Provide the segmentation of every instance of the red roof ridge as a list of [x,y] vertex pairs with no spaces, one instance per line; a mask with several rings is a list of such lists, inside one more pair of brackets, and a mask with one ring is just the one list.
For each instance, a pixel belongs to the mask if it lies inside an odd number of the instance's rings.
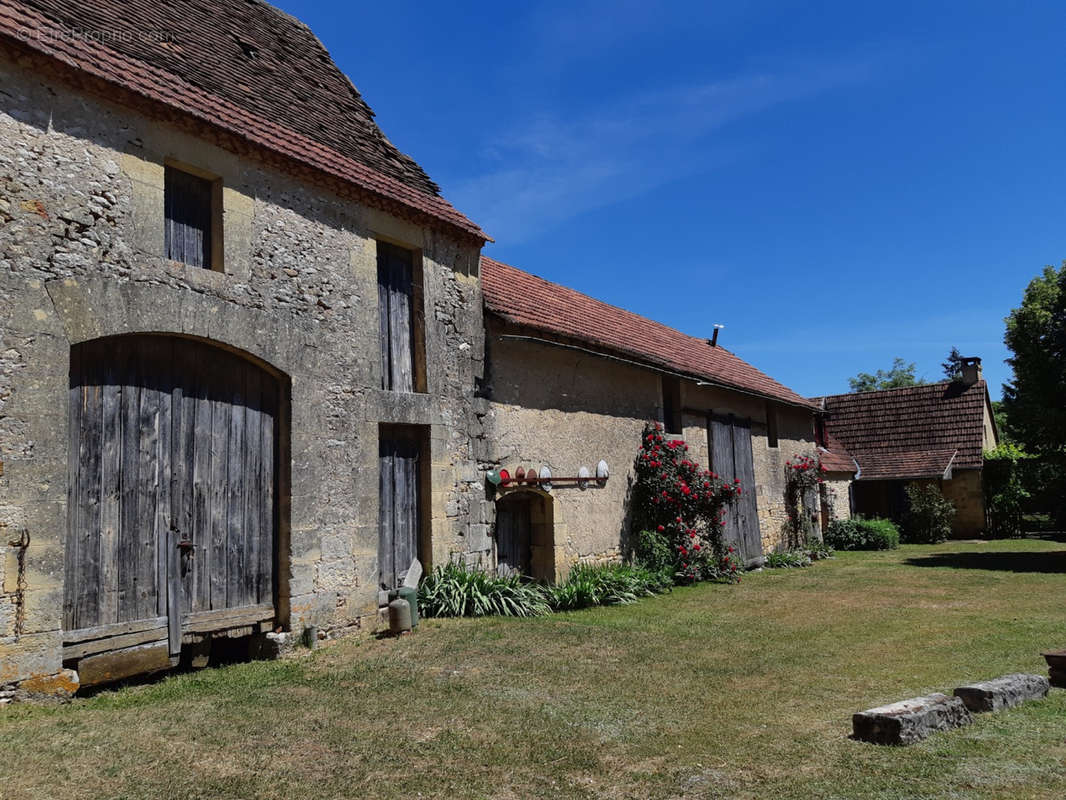
[[486,310],[518,325],[552,333],[593,345],[602,352],[621,354],[633,357],[645,366],[705,381],[710,384],[812,410],[813,404],[724,348],[710,345],[707,339],[691,336],[664,324],[483,255],[481,259],[483,293]]
[[[707,343],[706,337],[701,338],[684,332],[666,324],[641,315],[622,307],[604,301],[557,282],[551,281],[533,273],[487,256],[481,255],[481,262],[491,261],[496,266],[514,270],[555,289],[587,298],[604,307],[655,325],[665,330],[686,338],[703,344]],[[724,347],[716,344],[715,348],[736,357],[735,353]]]

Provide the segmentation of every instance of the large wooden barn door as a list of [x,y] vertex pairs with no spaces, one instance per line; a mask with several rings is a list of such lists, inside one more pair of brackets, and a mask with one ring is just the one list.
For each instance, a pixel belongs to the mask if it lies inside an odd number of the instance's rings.
[[402,583],[413,560],[419,553],[420,509],[419,494],[421,442],[419,429],[405,426],[382,427],[379,442],[379,546],[380,586],[385,589],[394,589]]
[[721,477],[730,482],[739,478],[742,494],[734,500],[732,513],[726,515],[725,539],[742,555],[745,564],[751,565],[763,557],[757,507],[750,425],[750,420],[713,415],[708,420],[709,449],[711,454],[711,468]]
[[183,627],[203,631],[274,618],[278,383],[269,373],[233,354],[190,339],[143,335],[97,340],[72,347],[70,381],[69,535],[66,554],[64,628],[68,633],[92,629],[101,636],[133,629],[150,632],[153,625],[165,628],[171,655],[180,650]]

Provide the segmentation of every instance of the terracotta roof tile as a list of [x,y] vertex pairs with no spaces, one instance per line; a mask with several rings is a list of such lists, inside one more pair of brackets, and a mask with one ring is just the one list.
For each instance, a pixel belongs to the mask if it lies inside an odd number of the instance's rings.
[[819,458],[821,465],[825,466],[828,472],[841,472],[854,473],[858,470],[855,461],[840,442],[827,431],[826,436],[826,447],[819,447]]
[[951,448],[908,451],[878,452],[863,454],[861,479],[877,480],[882,479],[935,478],[947,477],[947,470],[952,466],[958,451]]
[[720,346],[712,347],[705,339],[689,336],[667,326],[486,257],[481,258],[481,277],[486,309],[516,325],[573,339],[610,353],[626,356],[643,363],[730,388],[806,408],[815,408],[813,404]]
[[953,469],[981,468],[984,437],[984,417],[987,389],[983,380],[970,385],[947,382],[879,391],[828,396],[818,399],[829,414],[826,424],[827,433],[842,444],[859,463],[861,470],[860,479],[925,477],[943,474],[949,463]]
[[190,115],[240,137],[353,184],[388,204],[399,204],[487,241],[481,229],[439,196],[437,187],[413,160],[395,148],[373,121],[373,112],[311,31],[297,20],[258,0],[0,0],[0,36],[127,90]]

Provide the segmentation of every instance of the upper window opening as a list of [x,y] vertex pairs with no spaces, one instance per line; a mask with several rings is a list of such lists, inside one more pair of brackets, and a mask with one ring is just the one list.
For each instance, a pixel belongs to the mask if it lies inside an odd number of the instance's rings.
[[221,270],[220,244],[219,182],[197,176],[166,164],[164,175],[165,254],[168,259],[181,262],[191,266]]
[[778,428],[778,418],[777,409],[769,401],[766,405],[767,429],[767,433],[768,447],[775,448],[779,447]]
[[379,241],[377,247],[381,369],[381,385],[383,389],[402,392],[426,392],[423,331],[421,263],[413,251]]
[[681,389],[681,383],[679,378],[665,375],[662,378],[663,408],[663,422],[667,433],[674,434],[682,434]]

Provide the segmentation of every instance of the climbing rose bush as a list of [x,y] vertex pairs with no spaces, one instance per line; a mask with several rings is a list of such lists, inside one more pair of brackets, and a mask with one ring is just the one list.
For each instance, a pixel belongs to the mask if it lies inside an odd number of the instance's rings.
[[817,491],[817,487],[824,483],[824,475],[826,468],[815,458],[804,455],[796,455],[785,464],[786,480],[787,542],[791,550],[803,548],[818,538],[815,534],[815,523],[805,509],[804,500],[808,492]]
[[671,569],[676,581],[685,582],[713,579],[739,581],[738,562],[734,548],[723,541],[725,517],[730,505],[742,491],[739,481],[728,483],[715,473],[703,468],[688,456],[688,446],[682,439],[664,437],[661,424],[649,422],[644,429],[635,467],[636,476],[632,499],[633,503],[635,530],[641,531],[638,543],[638,557],[652,553],[650,567]]

